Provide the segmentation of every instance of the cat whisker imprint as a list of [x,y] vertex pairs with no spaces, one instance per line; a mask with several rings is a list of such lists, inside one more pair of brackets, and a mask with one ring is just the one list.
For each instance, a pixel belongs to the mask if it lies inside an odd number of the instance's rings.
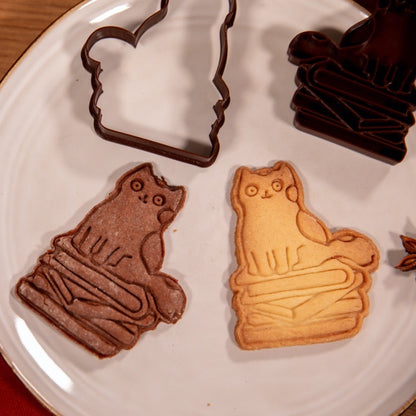
[[[379,255],[377,247],[369,238],[353,230],[345,229],[333,233],[304,206],[303,186],[293,167],[288,162],[277,162],[273,167],[254,170],[244,167],[239,168],[235,174],[231,197],[232,205],[238,216],[235,234],[235,239],[238,268],[230,277],[230,287],[234,293],[233,303],[238,319],[235,329],[235,338],[242,349],[256,349],[334,341],[354,336],[359,332],[369,309],[368,292],[372,283],[371,273],[378,269]],[[273,197],[263,198],[265,194]]]

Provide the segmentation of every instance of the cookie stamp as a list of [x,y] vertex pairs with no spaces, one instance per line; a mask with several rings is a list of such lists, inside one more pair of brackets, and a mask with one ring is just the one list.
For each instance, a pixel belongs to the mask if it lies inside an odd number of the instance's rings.
[[297,35],[291,42],[288,49],[289,60],[299,67],[296,77],[297,90],[293,97],[291,104],[296,113],[294,123],[298,129],[324,138],[391,164],[395,164],[402,161],[407,152],[405,138],[409,129],[414,123],[413,111],[416,105],[416,93],[414,83],[416,76],[416,58],[414,52],[414,47],[416,40],[416,7],[413,0],[362,0],[354,2],[367,10],[369,16],[346,31],[338,45],[321,32],[304,32]]
[[136,31],[132,32],[124,28],[112,26],[107,26],[99,28],[92,33],[84,44],[81,53],[82,62],[86,70],[91,73],[91,81],[93,92],[90,101],[90,112],[94,120],[95,131],[102,138],[116,143],[129,146],[187,163],[203,167],[211,166],[217,158],[220,148],[218,134],[225,121],[225,111],[230,103],[230,91],[223,78],[228,56],[228,30],[233,26],[237,11],[237,0],[229,0],[229,10],[220,27],[219,35],[220,39],[220,53],[217,67],[212,81],[221,96],[213,107],[216,117],[211,127],[209,137],[211,149],[208,155],[196,153],[142,137],[132,135],[122,131],[116,131],[105,126],[102,122],[102,111],[99,105],[99,98],[103,91],[103,87],[99,78],[102,70],[100,62],[93,59],[90,55],[90,51],[96,43],[105,38],[112,38],[121,40],[136,48],[141,38],[147,31],[165,18],[168,12],[169,0],[161,0],[160,9],[153,14],[143,22]]
[[154,175],[152,164],[143,164],[127,172],[118,180],[114,190],[100,203],[90,211],[75,229],[55,237],[51,243],[51,248],[39,257],[37,264],[32,272],[18,281],[15,290],[20,299],[68,336],[101,358],[113,356],[123,349],[129,349],[134,346],[143,332],[154,329],[159,322],[174,323],[182,316],[187,298],[177,280],[161,271],[164,255],[163,233],[183,206],[186,192],[182,186],[169,186],[164,179]]
[[235,337],[240,347],[248,350],[335,341],[353,336],[358,333],[369,310],[368,292],[372,281],[370,273],[377,269],[379,261],[379,250],[369,238],[353,230],[345,229],[331,233],[327,226],[305,207],[302,184],[293,167],[287,162],[278,162],[272,167],[251,170],[246,167],[240,167],[235,174],[231,196],[232,205],[238,217],[235,235],[236,254],[238,267],[230,278],[230,285],[233,292],[233,306],[238,318],[235,330]]

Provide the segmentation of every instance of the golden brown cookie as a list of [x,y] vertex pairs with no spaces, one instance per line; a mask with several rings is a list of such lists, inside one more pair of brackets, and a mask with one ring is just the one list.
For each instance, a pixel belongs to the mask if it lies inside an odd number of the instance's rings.
[[186,297],[181,287],[175,279],[161,272],[164,255],[163,233],[182,207],[185,199],[185,188],[178,186],[169,186],[164,179],[155,176],[151,164],[143,164],[125,173],[118,181],[113,191],[89,212],[75,229],[52,239],[51,248],[39,257],[37,264],[32,272],[18,281],[16,291],[19,298],[71,338],[100,357],[111,357],[123,349],[128,349],[134,346],[141,334],[156,327],[159,322],[174,323],[181,317],[185,307]]
[[334,341],[354,336],[361,329],[363,318],[368,315],[369,303],[367,294],[372,282],[370,273],[377,269],[379,261],[379,250],[369,238],[355,231],[345,229],[332,233],[322,221],[308,211],[304,204],[303,186],[293,167],[287,162],[278,162],[273,167],[251,170],[246,167],[240,167],[235,174],[231,197],[232,205],[238,216],[235,239],[238,267],[229,280],[234,293],[233,304],[238,320],[235,330],[236,340],[242,349],[256,349]]

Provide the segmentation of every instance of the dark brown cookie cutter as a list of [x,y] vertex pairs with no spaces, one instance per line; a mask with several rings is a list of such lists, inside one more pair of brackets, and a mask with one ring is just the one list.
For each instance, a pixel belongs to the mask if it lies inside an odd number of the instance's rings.
[[299,66],[296,77],[296,81],[298,88],[292,100],[292,107],[296,112],[294,124],[299,129],[327,139],[373,157],[392,164],[402,161],[406,154],[405,136],[414,122],[413,112],[416,107],[416,92],[414,84],[416,77],[416,55],[413,48],[416,43],[416,2],[412,0],[360,0],[355,2],[364,8],[370,13],[369,17],[348,29],[338,45],[333,42],[324,34],[317,32],[304,32],[297,35],[291,42],[288,49],[289,60]]
[[220,28],[220,53],[218,65],[212,81],[219,92],[221,97],[213,107],[217,117],[211,127],[209,137],[211,144],[211,151],[208,156],[177,148],[145,138],[110,129],[102,124],[102,111],[98,104],[99,98],[103,91],[99,76],[102,70],[101,64],[90,56],[90,51],[97,42],[106,38],[115,38],[126,42],[136,47],[140,39],[146,31],[165,18],[168,10],[169,0],[161,0],[160,9],[145,20],[141,24],[135,32],[119,27],[107,26],[99,28],[90,35],[82,48],[81,57],[85,69],[91,73],[91,80],[93,91],[90,102],[90,112],[93,117],[95,130],[99,136],[107,140],[154,153],[180,161],[202,167],[208,167],[214,163],[218,155],[220,147],[218,134],[225,121],[225,111],[230,102],[230,96],[229,89],[223,78],[228,54],[228,40],[227,33],[234,23],[237,10],[237,0],[229,0],[229,11]]

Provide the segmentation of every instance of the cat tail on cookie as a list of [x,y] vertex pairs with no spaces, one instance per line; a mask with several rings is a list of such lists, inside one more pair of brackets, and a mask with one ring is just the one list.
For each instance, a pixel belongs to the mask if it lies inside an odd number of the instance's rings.
[[377,247],[371,239],[364,235],[355,231],[345,229],[333,233],[332,238],[329,244],[333,252],[333,257],[362,270],[370,272],[374,271],[378,268],[380,257],[379,251]]

